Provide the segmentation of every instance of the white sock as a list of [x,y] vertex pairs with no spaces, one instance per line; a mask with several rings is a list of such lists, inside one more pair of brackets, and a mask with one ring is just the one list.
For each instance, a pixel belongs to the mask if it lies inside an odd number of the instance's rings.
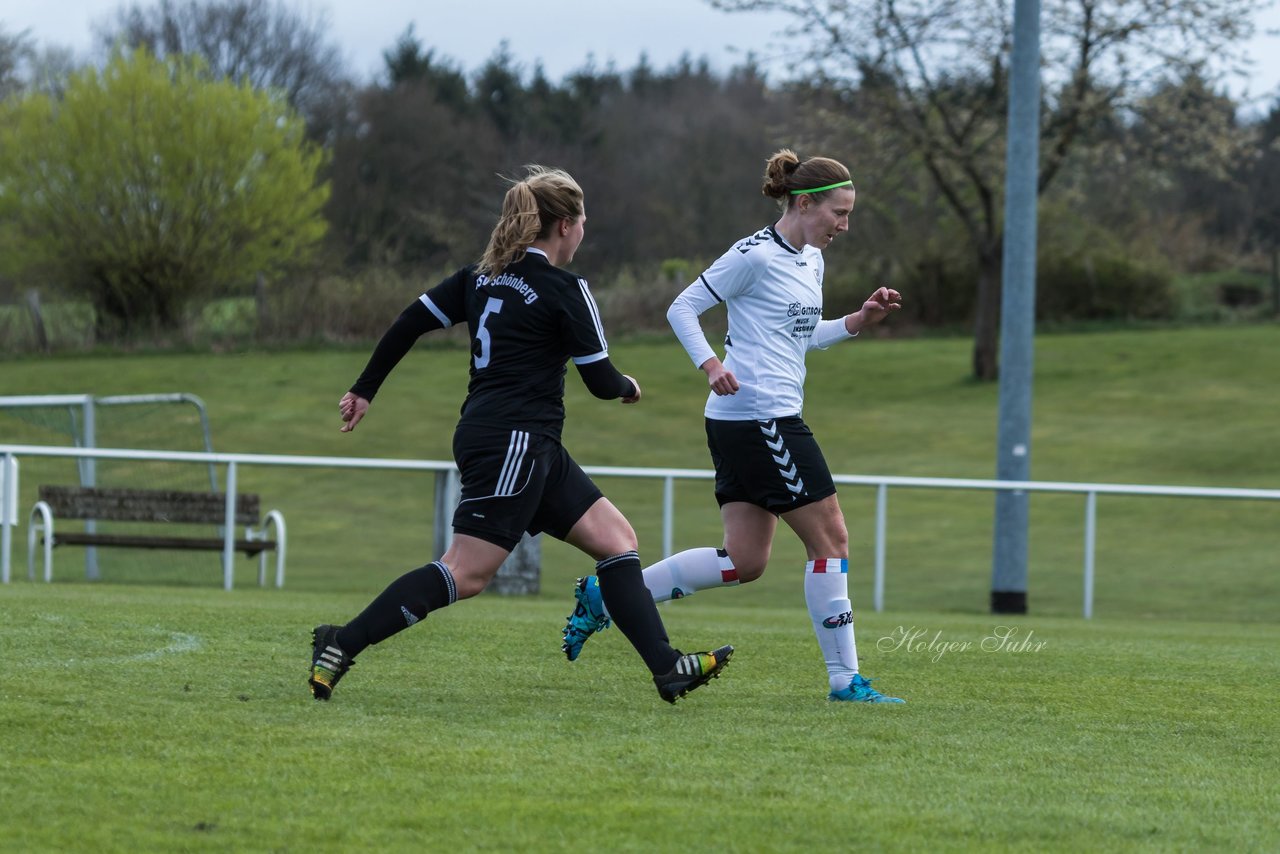
[[699,590],[713,587],[734,586],[739,584],[737,572],[724,549],[705,547],[687,550],[668,557],[644,569],[643,574],[644,582],[656,603],[687,597]]
[[804,585],[806,602],[817,638],[828,670],[831,690],[841,690],[847,688],[853,676],[858,673],[858,664],[851,604],[848,597],[847,559],[827,558],[807,562]]

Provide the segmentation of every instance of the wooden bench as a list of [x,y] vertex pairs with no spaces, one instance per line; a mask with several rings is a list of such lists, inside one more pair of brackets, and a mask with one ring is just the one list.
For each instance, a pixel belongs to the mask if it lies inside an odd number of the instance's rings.
[[[43,485],[38,490],[39,498],[31,513],[28,530],[28,577],[34,579],[34,560],[39,535],[43,533],[44,581],[52,581],[52,547],[63,545],[189,550],[224,551],[228,542],[222,537],[177,536],[160,534],[111,534],[94,531],[66,532],[54,530],[54,519],[157,523],[178,523],[226,525],[226,495],[221,493],[123,488],[74,487]],[[275,551],[277,555],[276,587],[283,587],[285,547],[285,528],[282,514],[275,510],[269,512],[265,520],[261,518],[259,496],[252,494],[236,494],[234,524],[246,526],[244,537],[231,539],[232,549],[249,557],[259,556],[259,585],[266,585],[266,552]],[[274,527],[274,539],[268,536],[267,525]]]

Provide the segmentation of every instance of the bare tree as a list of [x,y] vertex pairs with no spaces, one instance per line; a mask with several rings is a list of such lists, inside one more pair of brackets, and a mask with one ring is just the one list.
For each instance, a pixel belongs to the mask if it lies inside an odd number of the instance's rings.
[[81,63],[72,49],[56,45],[44,47],[33,55],[30,61],[30,69],[28,88],[34,91],[41,92],[56,98],[61,98],[73,73],[80,67]]
[[23,69],[33,58],[35,53],[30,40],[29,32],[25,31],[12,36],[0,26],[0,101],[24,88]]
[[1280,101],[1276,101],[1261,124],[1260,156],[1252,176],[1251,193],[1255,200],[1255,237],[1259,246],[1269,256],[1271,283],[1271,309],[1274,316],[1280,319]]
[[[1011,15],[1008,0],[708,0],[713,6],[730,11],[781,11],[793,17],[794,25],[787,34],[799,38],[803,59],[828,86],[859,91],[859,100],[872,115],[836,117],[846,122],[881,121],[897,135],[898,144],[913,151],[964,228],[978,271],[973,358],[974,377],[991,381],[997,374],[1003,223],[1003,169]],[[1253,14],[1269,0],[1043,0],[1041,45],[1043,94],[1039,191],[1051,185],[1074,149],[1087,142],[1095,126],[1108,116],[1123,115],[1153,80],[1197,70],[1209,76],[1241,57],[1233,48],[1251,35]]]
[[67,47],[47,44],[38,47],[31,38],[29,30],[13,35],[7,34],[0,22],[0,101],[19,92],[36,91],[60,98],[72,73],[79,67],[80,63],[73,50]]
[[346,99],[346,72],[339,47],[327,40],[328,22],[324,14],[303,15],[277,0],[162,0],[148,7],[136,3],[118,8],[113,17],[94,25],[95,36],[106,54],[119,44],[131,48],[145,48],[159,58],[180,54],[201,56],[215,76],[246,83],[256,89],[281,90],[291,105],[304,117],[314,137],[326,135]]

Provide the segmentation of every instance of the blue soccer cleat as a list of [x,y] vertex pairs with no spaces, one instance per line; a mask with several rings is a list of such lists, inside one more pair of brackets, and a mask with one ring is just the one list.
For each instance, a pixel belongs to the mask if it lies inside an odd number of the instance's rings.
[[597,577],[593,575],[577,579],[574,590],[576,605],[574,611],[567,619],[563,634],[562,650],[570,662],[577,659],[586,640],[596,632],[608,628],[611,624],[610,618],[606,615]]
[[838,691],[834,690],[830,693],[828,699],[832,701],[901,704],[906,702],[899,698],[884,695],[874,689],[870,685],[871,680],[859,674],[855,674],[847,688]]

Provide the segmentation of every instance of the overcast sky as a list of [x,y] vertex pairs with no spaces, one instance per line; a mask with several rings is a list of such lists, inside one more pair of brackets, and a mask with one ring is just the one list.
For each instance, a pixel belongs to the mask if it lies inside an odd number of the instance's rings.
[[[601,67],[612,61],[620,70],[632,69],[643,52],[655,68],[666,68],[686,53],[695,58],[707,57],[718,71],[727,70],[752,51],[761,59],[772,80],[783,80],[788,44],[781,34],[788,17],[755,13],[728,14],[713,9],[703,0],[451,0],[297,0],[290,4],[306,13],[328,16],[333,40],[343,48],[350,69],[367,80],[382,70],[381,55],[412,22],[422,44],[470,71],[479,67],[505,38],[515,59],[529,70],[539,61],[553,82],[592,59]],[[111,15],[122,0],[0,0],[0,24],[10,33],[28,30],[40,46],[59,45],[83,52],[91,46],[91,24]],[[1237,80],[1230,90],[1238,97],[1244,93],[1269,100],[1280,94],[1280,36],[1272,32],[1255,39],[1248,47],[1257,65],[1251,80]],[[1260,30],[1280,30],[1280,8],[1271,8],[1258,22]]]

